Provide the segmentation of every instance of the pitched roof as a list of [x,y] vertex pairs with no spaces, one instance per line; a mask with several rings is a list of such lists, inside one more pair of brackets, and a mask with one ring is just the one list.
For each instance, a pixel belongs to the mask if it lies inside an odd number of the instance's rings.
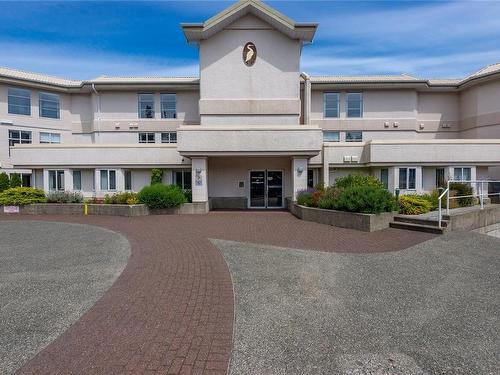
[[278,30],[291,38],[311,42],[316,31],[317,23],[298,23],[272,8],[259,0],[241,0],[204,22],[202,23],[185,23],[181,24],[185,35],[188,42],[197,42],[210,37],[223,29],[242,17],[248,14],[252,14],[270,24]]
[[424,80],[405,74],[399,75],[376,75],[354,76],[311,76],[311,83],[381,83],[404,82],[421,82]]
[[68,87],[81,87],[82,81],[73,80],[41,74],[3,67],[0,67],[0,77],[2,77],[27,81],[52,85]]

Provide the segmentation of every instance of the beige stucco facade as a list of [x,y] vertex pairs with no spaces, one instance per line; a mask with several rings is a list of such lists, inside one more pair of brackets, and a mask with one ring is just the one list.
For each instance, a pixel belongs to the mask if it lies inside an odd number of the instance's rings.
[[[146,77],[101,77],[86,81],[74,81],[4,68],[0,69],[0,168],[7,173],[22,173],[26,184],[46,189],[80,190],[87,196],[101,196],[123,190],[137,191],[149,183],[151,168],[164,169],[164,183],[176,183],[193,191],[193,201],[213,201],[213,207],[252,207],[252,197],[259,194],[259,207],[278,208],[286,197],[294,198],[298,191],[318,183],[333,184],[337,178],[350,173],[366,173],[385,180],[390,191],[400,189],[405,193],[431,191],[437,187],[439,175],[452,180],[456,169],[466,169],[471,178],[500,179],[500,64],[489,66],[470,76],[457,80],[427,80],[408,76],[309,76],[300,70],[301,49],[313,40],[317,24],[297,23],[257,0],[243,0],[203,23],[182,25],[187,41],[199,47],[200,77],[186,78]],[[58,99],[57,119],[42,116],[39,99],[43,93],[56,94]],[[253,64],[246,64],[245,46],[250,42],[256,54]],[[64,183],[51,186],[51,171],[59,171]],[[411,181],[401,185],[401,169],[411,169]],[[347,100],[355,92],[360,103],[354,111]],[[42,144],[48,133],[55,134],[56,144]],[[326,93],[337,94],[338,101],[326,105]],[[21,89],[22,105],[18,108],[14,90]],[[168,94],[175,99],[168,104],[162,103]],[[145,98],[147,110],[141,111],[141,97]]]

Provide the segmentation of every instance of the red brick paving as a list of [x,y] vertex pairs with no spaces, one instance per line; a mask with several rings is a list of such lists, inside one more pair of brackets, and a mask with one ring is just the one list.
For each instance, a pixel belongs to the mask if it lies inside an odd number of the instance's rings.
[[215,238],[325,251],[363,252],[399,250],[434,237],[429,234],[391,229],[373,233],[366,233],[301,221],[286,212],[214,212],[206,215],[154,216],[134,218],[94,216],[85,217],[75,216],[1,216],[0,220],[35,220],[77,222],[104,227],[124,234],[131,243],[132,253],[126,268],[113,285],[96,304],[66,331],[26,364],[19,372],[29,374],[137,374],[226,374],[231,354],[234,309],[231,278],[221,253],[209,242],[209,238]]

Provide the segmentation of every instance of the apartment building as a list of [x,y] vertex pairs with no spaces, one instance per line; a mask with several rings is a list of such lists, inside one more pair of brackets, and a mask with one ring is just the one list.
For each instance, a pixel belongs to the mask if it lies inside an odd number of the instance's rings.
[[84,81],[69,80],[0,67],[0,166],[2,171],[21,174],[25,185],[51,190],[76,190],[89,197],[99,197],[118,191],[138,191],[150,182],[151,168],[164,169],[164,181],[193,191],[193,202],[205,202],[206,208],[281,208],[286,197],[295,198],[298,191],[321,182],[331,186],[338,177],[354,172],[371,174],[382,180],[389,190],[408,194],[431,191],[448,180],[500,179],[500,64],[491,65],[463,79],[424,79],[407,75],[385,76],[310,76],[300,70],[300,57],[303,46],[312,42],[318,25],[313,23],[297,23],[258,0],[246,0],[238,2],[203,23],[180,25],[187,41],[199,49],[200,75],[192,78],[138,77],[101,77]]

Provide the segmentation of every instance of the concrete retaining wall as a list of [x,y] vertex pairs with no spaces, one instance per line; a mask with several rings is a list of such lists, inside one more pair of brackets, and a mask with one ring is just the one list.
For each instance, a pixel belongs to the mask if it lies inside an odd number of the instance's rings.
[[395,213],[393,212],[377,214],[371,214],[355,213],[307,207],[298,205],[294,203],[287,202],[287,205],[292,214],[303,220],[345,228],[354,229],[366,232],[371,232],[389,228],[389,223],[393,221]]
[[[106,204],[88,204],[88,215],[126,216],[131,217],[144,216],[152,214],[202,214],[208,212],[208,203],[205,202],[201,203],[186,203],[177,208],[162,210],[157,210],[151,211],[143,204],[134,205]],[[62,204],[52,203],[35,204],[19,207],[19,213],[27,215],[84,215],[84,204],[74,203],[66,203]],[[0,213],[4,214],[3,206],[0,208]]]
[[210,209],[248,209],[247,203],[248,204],[246,197],[213,197],[209,199]]
[[493,204],[485,206],[482,210],[479,209],[450,216],[449,221],[448,228],[451,230],[472,230],[500,223],[500,204]]

